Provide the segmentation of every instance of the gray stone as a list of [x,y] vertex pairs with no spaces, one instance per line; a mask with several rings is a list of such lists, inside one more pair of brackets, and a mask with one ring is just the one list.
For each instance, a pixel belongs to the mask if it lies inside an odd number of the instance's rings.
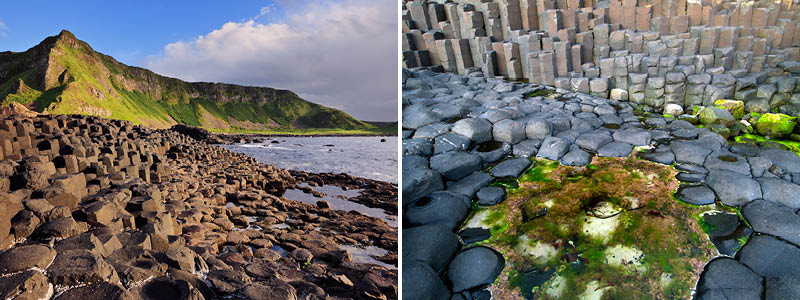
[[730,171],[749,176],[751,175],[750,165],[747,160],[743,157],[725,150],[720,150],[709,154],[706,158],[704,165],[705,168],[710,171],[717,170]]
[[623,142],[616,141],[606,144],[598,149],[597,155],[601,157],[626,157],[632,153],[633,149],[633,145]]
[[447,265],[456,253],[460,247],[458,237],[452,231],[441,225],[427,225],[404,229],[402,239],[403,244],[402,257],[404,263],[421,262],[427,264],[437,273],[441,272]]
[[592,156],[591,154],[587,152],[582,150],[578,147],[573,145],[572,149],[563,156],[561,160],[561,163],[568,166],[582,166],[587,165],[591,162]]
[[493,178],[491,175],[481,172],[474,172],[466,177],[454,183],[448,184],[447,190],[461,194],[471,198],[482,188],[489,185],[492,182]]
[[751,225],[754,231],[768,234],[779,237],[800,246],[800,217],[795,213],[795,209],[763,200],[755,200],[744,207],[741,212],[744,217]]
[[412,168],[410,169],[403,169],[403,188],[402,186],[403,199],[402,204],[404,207],[413,203],[419,199],[430,193],[444,188],[440,173],[426,168]]
[[[452,124],[440,123],[433,123],[435,124],[430,124],[417,129],[413,134],[413,138],[434,138],[438,136],[446,133],[450,131]],[[407,137],[403,138],[407,140]]]
[[504,189],[500,187],[484,187],[477,192],[478,203],[481,205],[488,206],[495,205],[501,202],[504,198],[506,194]]
[[713,204],[715,200],[715,195],[713,191],[709,188],[703,185],[699,186],[683,187],[679,189],[678,194],[679,198],[683,201],[695,205],[706,205]]
[[478,156],[470,153],[462,152],[449,152],[432,156],[430,160],[430,167],[444,176],[452,180],[457,180],[466,176],[480,168],[481,160]]
[[698,283],[696,299],[744,299],[761,299],[761,295],[763,290],[762,283],[762,278],[740,263],[730,258],[723,257],[712,260],[706,267],[706,271],[702,275]]
[[739,261],[750,268],[756,274],[763,277],[791,277],[797,279],[800,277],[800,260],[796,259],[800,256],[800,249],[796,246],[767,235],[756,235],[739,251]]
[[529,139],[543,139],[550,136],[553,132],[553,127],[551,123],[546,120],[542,119],[531,119],[527,124],[525,130],[526,134]]
[[591,132],[585,133],[580,136],[576,139],[575,144],[584,149],[590,151],[595,152],[602,146],[614,140],[611,135],[608,131],[598,130]]
[[720,201],[727,205],[738,207],[742,206],[762,196],[761,187],[758,182],[747,176],[728,171],[710,171],[706,179],[706,183],[716,194]]
[[499,178],[506,177],[517,177],[526,169],[531,165],[531,161],[526,158],[517,158],[513,159],[509,159],[502,162],[495,166],[488,171],[494,176]]
[[539,146],[541,145],[541,140],[538,139],[534,140],[525,140],[517,144],[513,145],[513,149],[512,154],[515,156],[526,157],[530,157],[535,156]]
[[670,144],[670,147],[674,153],[676,162],[681,163],[688,163],[698,165],[702,165],[705,161],[706,157],[712,152],[711,150],[700,146],[694,143],[686,142],[674,142]]
[[502,255],[490,248],[482,246],[477,246],[465,250],[457,254],[448,267],[447,274],[448,279],[453,285],[452,290],[457,293],[465,290],[487,286],[492,283],[502,271],[505,265],[505,261]]
[[446,133],[435,138],[433,146],[434,154],[439,154],[452,151],[464,151],[470,148],[471,142],[467,137],[454,133]]
[[409,155],[413,155],[430,156],[433,151],[433,147],[431,141],[428,139],[404,139],[402,142],[403,154],[404,156]]
[[646,160],[652,161],[658,163],[666,165],[670,165],[675,162],[675,158],[674,154],[670,151],[665,151],[661,152],[640,152],[640,157]]
[[445,227],[451,230],[455,230],[461,223],[471,209],[470,199],[463,195],[445,191],[433,192],[425,198],[415,202],[407,207],[404,211],[404,216],[408,221],[410,226],[431,225],[437,224]]
[[565,154],[569,146],[569,142],[563,139],[557,137],[547,136],[543,141],[541,146],[537,153],[537,157],[557,161]]
[[800,186],[797,185],[785,180],[777,178],[759,178],[758,181],[761,185],[761,189],[763,193],[763,199],[775,203],[784,205],[796,209],[800,208]]
[[402,282],[403,300],[416,300],[420,299],[429,300],[435,300],[450,299],[451,293],[433,269],[425,263],[417,262],[408,262],[404,261],[402,266],[403,274]]
[[616,142],[622,142],[634,145],[640,146],[649,145],[651,141],[651,136],[649,132],[645,130],[641,129],[626,129],[614,132],[612,136]]
[[476,143],[483,143],[492,140],[492,124],[485,119],[475,118],[467,118],[456,121],[451,130],[453,132],[465,136]]
[[493,131],[494,140],[508,143],[515,144],[525,139],[526,135],[526,126],[523,122],[507,119],[498,122],[494,124],[492,133]]

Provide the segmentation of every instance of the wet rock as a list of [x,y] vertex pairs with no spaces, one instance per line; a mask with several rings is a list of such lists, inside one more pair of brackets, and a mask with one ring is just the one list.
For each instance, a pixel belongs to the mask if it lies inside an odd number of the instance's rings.
[[527,123],[525,128],[526,136],[530,139],[544,139],[552,135],[553,131],[553,127],[551,123],[546,120],[542,119],[532,119]]
[[458,237],[453,232],[446,228],[438,225],[425,225],[404,230],[403,238],[403,249],[402,254],[404,263],[417,262],[422,262],[427,264],[437,271],[437,273],[442,271],[456,253],[459,247]]
[[537,157],[557,161],[567,152],[570,143],[563,139],[557,137],[547,136],[542,143],[542,144],[537,153]]
[[639,129],[627,129],[614,132],[612,136],[614,140],[618,142],[622,142],[638,146],[642,146],[650,144],[651,139],[651,135],[647,130]]
[[597,151],[597,155],[603,157],[626,157],[632,153],[633,149],[633,145],[628,143],[615,141],[616,142],[611,142],[603,146]]
[[405,210],[404,217],[408,219],[409,225],[413,226],[438,224],[453,230],[460,224],[469,212],[471,207],[469,198],[460,194],[444,191],[435,192],[411,205]]
[[403,182],[402,186],[403,200],[402,204],[404,207],[409,205],[426,195],[432,192],[443,189],[442,177],[440,173],[426,168],[403,169]]
[[666,165],[671,165],[675,160],[674,154],[670,151],[663,152],[640,152],[639,156],[643,159],[647,160]]
[[685,163],[698,165],[702,165],[705,161],[706,157],[713,151],[703,147],[694,143],[684,142],[674,142],[669,145],[675,157],[675,161],[679,163]]
[[93,283],[105,281],[115,283],[119,283],[119,278],[114,268],[102,258],[86,250],[69,250],[58,253],[55,259],[48,269],[50,279],[54,284],[65,285],[76,285],[84,283]]
[[[128,300],[132,300],[137,299],[123,287],[119,285],[106,282],[100,282],[82,286],[76,287],[68,290],[58,295],[54,300],[107,300],[111,299]],[[168,298],[171,299],[180,299],[178,298]]]
[[747,160],[743,157],[733,153],[723,150],[715,151],[708,155],[704,164],[705,168],[711,171],[715,170],[730,171],[749,176],[751,175],[751,169]]
[[562,164],[570,166],[582,166],[587,165],[591,162],[592,156],[591,154],[582,150],[578,147],[573,145],[572,149],[563,156],[561,160]]
[[294,259],[299,263],[301,264],[309,262],[313,259],[313,254],[309,251],[305,249],[299,248],[297,248],[290,253],[290,257]]
[[720,201],[727,205],[739,207],[751,201],[762,197],[761,188],[758,182],[747,176],[728,171],[711,171],[706,178],[706,183],[716,194]]
[[757,180],[761,185],[761,189],[763,193],[763,197],[765,200],[787,206],[795,209],[800,208],[800,186],[794,184],[782,179],[774,178],[761,178]]
[[456,133],[466,137],[476,143],[481,143],[492,140],[492,124],[485,119],[477,118],[466,118],[455,122],[451,130],[454,133]]
[[448,266],[447,275],[448,280],[453,284],[452,290],[457,293],[468,289],[477,288],[493,283],[495,279],[501,272],[505,265],[505,261],[501,255],[490,248],[481,246],[477,246],[465,250],[457,254],[453,260]]
[[508,177],[517,177],[526,169],[531,165],[531,161],[526,158],[515,158],[506,160],[493,167],[490,171],[492,175],[499,178]]
[[454,133],[447,133],[437,137],[436,136],[433,147],[434,149],[434,154],[439,154],[452,151],[464,151],[468,149],[471,145],[470,139],[464,136]]
[[787,299],[797,299],[798,295],[800,295],[800,279],[792,277],[770,277],[765,279],[765,283],[764,290],[765,290],[764,299],[770,300]]
[[479,168],[481,161],[481,159],[476,155],[464,152],[450,152],[446,153],[440,154],[431,157],[430,162],[431,168],[449,179],[456,180],[463,178]]
[[31,270],[18,273],[5,277],[0,277],[0,296],[4,299],[46,299],[51,287],[49,286],[47,278],[41,272]]
[[56,251],[44,245],[27,245],[13,248],[0,254],[0,273],[11,273],[31,269],[29,268],[37,267],[41,269],[44,269],[52,262],[56,255]]
[[703,274],[697,286],[697,299],[761,299],[762,289],[762,278],[740,263],[730,258],[719,258],[711,261],[706,267],[706,271]]
[[580,136],[576,139],[575,144],[584,149],[588,151],[595,152],[601,147],[609,142],[614,141],[610,133],[606,131],[596,131],[585,133]]
[[493,179],[491,175],[481,172],[474,172],[466,177],[454,183],[448,183],[448,191],[458,193],[464,195],[468,197],[472,197],[482,188],[490,184]]
[[796,258],[800,254],[800,250],[795,246],[767,235],[756,235],[740,250],[739,257],[739,261],[751,269],[756,274],[762,277],[768,278],[781,277],[791,277],[797,279],[800,277],[800,262]]
[[685,172],[678,172],[676,175],[676,179],[682,182],[691,183],[697,183],[701,182],[705,179],[706,175],[706,174],[691,173]]
[[494,124],[493,129],[493,134],[494,140],[508,143],[515,144],[525,139],[526,137],[526,125],[519,121],[509,120],[511,119],[507,119],[498,122]]
[[501,202],[504,198],[506,194],[504,189],[500,187],[484,187],[478,191],[477,196],[478,200],[478,204],[482,205],[487,206],[495,205]]
[[491,234],[489,229],[481,228],[466,228],[459,233],[459,236],[464,243],[464,244],[468,245],[473,243],[482,241],[490,238]]
[[165,252],[167,260],[171,267],[191,273],[208,271],[208,267],[203,258],[193,251],[186,247],[172,247]]
[[774,164],[779,166],[787,172],[790,173],[796,172],[800,172],[800,157],[793,152],[785,150],[777,149],[763,149],[759,152],[759,156],[765,157],[771,160]]
[[298,299],[296,291],[292,285],[277,279],[273,279],[266,282],[260,282],[249,284],[242,289],[242,294],[248,299],[256,300],[257,299],[281,299],[294,300]]
[[768,234],[776,236],[800,246],[800,216],[794,213],[795,209],[778,204],[763,200],[755,200],[743,208],[741,212],[744,217],[751,225],[754,231]]
[[222,269],[220,270],[211,270],[208,274],[207,280],[221,293],[233,293],[251,282],[251,278],[244,273],[230,269]]
[[433,145],[429,139],[404,139],[402,142],[402,147],[403,155],[406,156],[412,155],[429,156],[433,153]]
[[165,300],[169,299],[186,300],[205,300],[204,296],[196,289],[187,282],[182,280],[176,280],[163,276],[149,281],[139,288],[132,289],[132,294],[139,297],[143,300]]
[[76,235],[85,230],[72,218],[60,218],[43,224],[36,228],[36,229],[31,236],[36,239],[66,238]]
[[441,299],[450,299],[451,293],[442,281],[432,269],[426,264],[419,262],[404,261],[402,268],[403,272],[402,288],[403,292],[403,300],[413,300],[424,299],[428,300]]

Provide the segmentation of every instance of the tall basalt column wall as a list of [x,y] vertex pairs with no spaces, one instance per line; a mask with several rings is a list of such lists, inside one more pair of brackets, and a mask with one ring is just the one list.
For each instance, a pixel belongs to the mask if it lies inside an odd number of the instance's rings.
[[775,88],[778,82],[797,81],[800,76],[800,5],[791,0],[749,2],[693,0],[612,0],[605,1],[573,0],[554,1],[534,0],[460,0],[451,2],[416,0],[403,2],[403,67],[431,67],[435,70],[473,76],[495,76],[555,86],[576,91],[584,85],[571,82],[588,82],[602,78],[608,84],[595,84],[598,89],[605,86],[606,90],[590,90],[593,94],[642,105],[643,110],[660,112],[665,104],[678,104],[688,111],[695,105],[708,105],[721,98],[733,98],[745,102],[747,111],[764,112],[777,110],[795,115],[800,112],[800,89],[771,94],[753,92],[758,89]]

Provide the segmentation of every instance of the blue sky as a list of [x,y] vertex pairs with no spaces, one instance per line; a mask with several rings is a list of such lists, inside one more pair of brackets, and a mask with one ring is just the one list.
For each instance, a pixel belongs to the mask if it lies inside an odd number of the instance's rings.
[[237,1],[91,1],[16,1],[5,3],[0,11],[0,51],[24,51],[63,29],[73,32],[77,38],[87,42],[96,50],[127,64],[148,68],[158,73],[191,81],[211,81],[289,89],[310,101],[341,109],[362,120],[396,120],[397,46],[397,5],[395,0],[350,0],[328,1],[311,0]]

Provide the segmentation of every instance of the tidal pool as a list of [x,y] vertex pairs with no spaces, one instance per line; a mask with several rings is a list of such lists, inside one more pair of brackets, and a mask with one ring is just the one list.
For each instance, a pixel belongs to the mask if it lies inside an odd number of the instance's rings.
[[594,158],[590,165],[583,167],[571,167],[540,159],[513,184],[507,180],[494,184],[507,187],[508,196],[504,202],[492,207],[477,207],[463,227],[480,227],[489,229],[493,237],[477,243],[492,247],[502,253],[507,261],[506,267],[496,282],[489,287],[495,299],[689,299],[705,263],[719,253],[705,232],[715,229],[703,220],[703,214],[716,209],[727,209],[713,205],[699,207],[681,202],[673,196],[679,185],[674,168],[639,159],[634,154],[627,158]]

